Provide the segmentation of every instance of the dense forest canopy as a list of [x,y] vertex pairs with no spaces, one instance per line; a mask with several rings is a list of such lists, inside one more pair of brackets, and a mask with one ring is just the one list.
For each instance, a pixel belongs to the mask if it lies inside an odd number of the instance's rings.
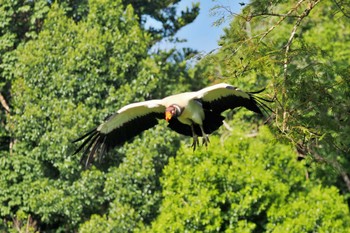
[[[217,50],[199,59],[195,65],[187,63],[196,52],[189,48],[181,50],[158,50],[150,49],[158,42],[165,39],[176,41],[176,32],[195,20],[201,7],[195,1],[190,8],[181,11],[177,10],[179,0],[155,1],[123,0],[46,1],[1,0],[0,12],[0,231],[11,232],[344,232],[350,231],[350,67],[350,4],[346,1],[336,0],[264,1],[252,0],[248,3],[241,3],[241,11],[236,15],[218,1],[216,9],[231,25],[224,30]],[[265,87],[264,97],[274,99],[271,116],[262,119],[243,109],[225,112],[226,117],[225,126],[210,136],[210,146],[192,152],[189,140],[167,129],[165,121],[138,136],[131,142],[109,152],[102,161],[98,161],[88,169],[84,169],[79,162],[79,155],[72,155],[77,147],[72,141],[102,121],[106,117],[128,103],[162,97],[175,93],[198,89],[217,82],[227,82],[250,92]],[[159,22],[160,28],[145,27],[148,16]]]

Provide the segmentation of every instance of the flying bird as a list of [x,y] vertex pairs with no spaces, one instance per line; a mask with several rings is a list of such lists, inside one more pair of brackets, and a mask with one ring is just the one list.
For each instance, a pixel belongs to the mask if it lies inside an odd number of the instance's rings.
[[168,127],[176,132],[193,138],[192,148],[195,150],[199,143],[198,137],[202,137],[202,141],[205,146],[209,144],[209,139],[208,135],[219,128],[223,123],[224,118],[221,114],[224,110],[240,107],[244,107],[254,112],[262,115],[263,113],[272,110],[263,102],[273,102],[255,95],[263,91],[265,89],[255,92],[245,92],[233,86],[224,83],[220,83],[194,92],[187,92],[173,95],[160,99],[151,100],[129,104],[121,108],[114,114],[109,117],[102,123],[91,131],[72,142],[83,141],[74,154],[79,152],[84,149],[82,158],[82,162],[87,166],[93,161],[95,157],[102,156],[105,152],[114,147],[120,145],[130,140],[142,132],[158,124],[158,119],[165,119],[168,123]]

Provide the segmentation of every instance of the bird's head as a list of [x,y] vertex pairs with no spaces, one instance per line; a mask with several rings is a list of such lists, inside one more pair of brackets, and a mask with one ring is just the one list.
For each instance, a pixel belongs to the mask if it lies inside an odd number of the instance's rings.
[[165,117],[166,121],[170,121],[173,117],[178,117],[181,113],[182,112],[181,108],[177,105],[170,105],[170,106],[166,108],[165,115]]

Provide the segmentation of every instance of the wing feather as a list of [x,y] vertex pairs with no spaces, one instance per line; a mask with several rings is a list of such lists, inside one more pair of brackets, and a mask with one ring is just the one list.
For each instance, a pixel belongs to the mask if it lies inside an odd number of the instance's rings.
[[120,109],[114,114],[106,119],[101,125],[79,138],[72,142],[84,141],[75,153],[75,154],[82,150],[86,145],[86,147],[83,153],[81,161],[87,166],[93,161],[95,157],[99,157],[103,156],[104,152],[118,145],[121,145],[127,141],[131,140],[134,137],[144,131],[158,124],[158,118],[162,118],[164,115],[165,108],[160,100],[149,100],[151,101],[146,101],[127,105]]
[[254,92],[244,92],[233,86],[225,83],[221,83],[208,87],[202,89],[197,92],[197,98],[201,100],[203,105],[203,109],[208,109],[218,113],[220,113],[228,109],[233,109],[239,107],[244,107],[250,110],[259,114],[263,114],[262,110],[265,112],[266,109],[271,110],[267,105],[261,101],[273,102],[254,95],[261,92],[265,89]]

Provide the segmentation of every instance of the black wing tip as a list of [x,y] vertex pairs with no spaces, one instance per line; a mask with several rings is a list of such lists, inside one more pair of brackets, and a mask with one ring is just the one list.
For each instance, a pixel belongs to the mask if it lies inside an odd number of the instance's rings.
[[261,93],[266,90],[266,87],[265,87],[261,89],[256,91],[250,92],[247,93],[251,95],[252,93],[252,95]]
[[97,128],[96,127],[94,128],[78,138],[75,139],[71,142],[74,143],[78,142],[84,139],[92,134],[97,131]]
[[275,100],[271,99],[264,98],[256,94],[259,94],[266,90],[266,87],[263,88],[259,90],[250,92],[246,92],[250,97],[250,98],[249,102],[245,103],[247,104],[245,107],[250,110],[260,115],[265,116],[269,116],[272,111],[273,114],[273,110],[269,107],[267,103],[273,103],[274,101]]
[[267,115],[267,116],[271,114],[269,113],[274,113],[274,111],[266,104],[269,103],[273,103],[274,101],[275,100],[271,100],[258,96],[254,95],[257,93],[261,93],[265,88],[264,89],[256,92],[249,92],[249,94],[254,102],[255,111],[253,110],[255,112],[259,114],[264,116]]
[[95,157],[99,157],[104,153],[106,149],[105,140],[106,136],[101,134],[97,129],[98,128],[94,128],[94,129],[90,131],[82,136],[74,140],[73,143],[80,142],[78,141],[83,141],[81,145],[78,148],[73,154],[74,155],[78,154],[79,152],[83,151],[81,156],[80,163],[86,168],[88,168],[92,163],[95,159]]

